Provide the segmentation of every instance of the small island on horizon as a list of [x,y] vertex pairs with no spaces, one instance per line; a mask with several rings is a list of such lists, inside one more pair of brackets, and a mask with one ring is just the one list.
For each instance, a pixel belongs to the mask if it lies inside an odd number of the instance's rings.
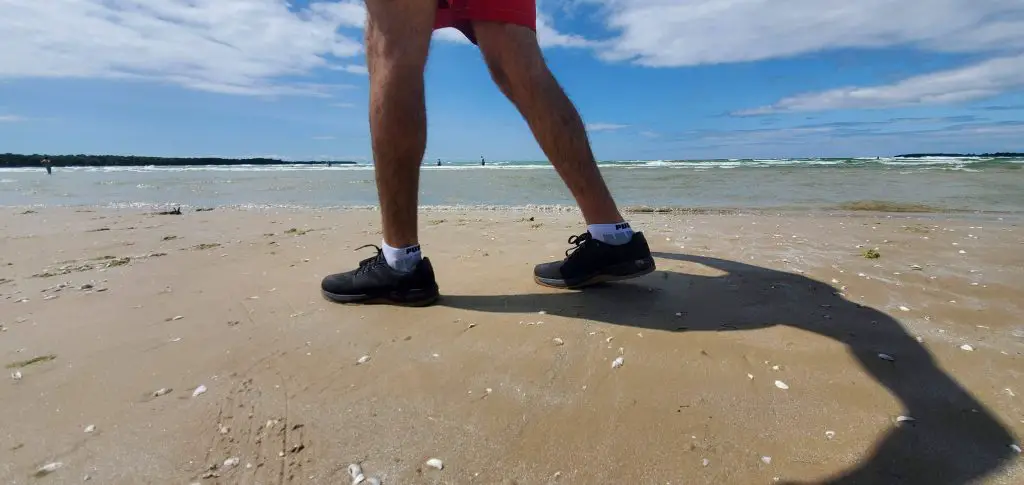
[[914,153],[897,155],[893,158],[913,158],[936,157],[975,157],[998,158],[1015,158],[1024,157],[1024,153],[1014,152],[996,152],[992,153],[971,154],[957,153]]
[[54,167],[84,166],[89,167],[128,166],[170,166],[215,165],[225,166],[242,165],[356,165],[355,161],[330,160],[304,161],[285,160],[269,158],[175,157],[126,156],[122,155],[49,155],[35,154],[29,155],[6,153],[0,155],[0,168],[10,168],[41,167],[43,160],[48,160],[50,165]]

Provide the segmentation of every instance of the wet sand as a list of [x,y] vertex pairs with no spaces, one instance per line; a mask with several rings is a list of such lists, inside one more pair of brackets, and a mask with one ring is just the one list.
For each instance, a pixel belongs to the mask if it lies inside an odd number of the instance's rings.
[[[353,248],[380,240],[378,214],[372,211],[232,210],[155,215],[134,209],[1,209],[0,214],[0,358],[9,366],[0,380],[0,483],[146,483],[350,483],[347,466],[354,463],[386,484],[704,483],[709,484],[810,483],[1016,484],[1024,482],[1024,462],[1013,448],[1024,431],[1024,237],[1019,221],[996,217],[859,213],[813,214],[633,214],[630,221],[644,231],[657,254],[658,272],[635,281],[575,292],[539,288],[531,280],[533,263],[562,257],[567,237],[582,229],[577,213],[532,211],[431,211],[421,215],[423,249],[434,263],[444,298],[437,306],[421,309],[335,305],[319,297],[319,279],[373,254]],[[443,460],[442,471],[424,465],[429,457]],[[33,476],[48,463],[62,464],[43,476]],[[864,258],[864,251],[877,248],[879,259]]]

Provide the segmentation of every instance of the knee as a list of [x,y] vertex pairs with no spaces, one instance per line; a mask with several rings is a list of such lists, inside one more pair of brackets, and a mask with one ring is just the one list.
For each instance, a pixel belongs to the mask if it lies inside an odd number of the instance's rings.
[[411,36],[386,35],[384,29],[378,28],[373,24],[372,20],[368,20],[365,36],[367,66],[371,74],[404,76],[424,72],[429,48],[429,36],[425,42],[417,37]]
[[509,32],[504,29],[481,36],[478,32],[480,47],[489,71],[494,82],[505,95],[514,101],[532,92],[542,88],[553,79],[534,36],[527,36],[520,32]]

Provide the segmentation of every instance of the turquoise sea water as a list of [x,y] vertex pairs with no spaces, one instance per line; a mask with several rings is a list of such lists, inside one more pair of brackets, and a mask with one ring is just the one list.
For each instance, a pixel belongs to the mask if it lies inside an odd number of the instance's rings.
[[[938,209],[1024,213],[1024,159],[930,157],[921,159],[865,158],[833,159],[769,159],[682,161],[601,161],[601,169],[620,205],[698,208],[722,208],[795,210],[829,208],[855,201],[872,200],[929,205]],[[323,166],[306,165],[147,167],[59,167],[50,177],[40,168],[0,169],[0,206],[114,206],[133,205],[342,207],[375,205],[377,201],[372,164]],[[424,205],[517,206],[528,205],[573,205],[572,198],[548,163],[540,161],[490,161],[482,168],[478,161],[446,162],[438,168],[430,161],[422,167],[420,202]]]

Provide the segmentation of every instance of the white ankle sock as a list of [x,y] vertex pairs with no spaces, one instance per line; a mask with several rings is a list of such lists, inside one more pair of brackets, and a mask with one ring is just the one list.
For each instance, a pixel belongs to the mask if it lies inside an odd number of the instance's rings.
[[411,272],[422,259],[420,244],[399,248],[395,248],[382,241],[382,251],[386,261],[390,267],[398,271],[405,272]]
[[588,225],[588,230],[593,238],[609,245],[622,245],[628,243],[632,238],[634,232],[627,221],[614,224],[592,224]]

